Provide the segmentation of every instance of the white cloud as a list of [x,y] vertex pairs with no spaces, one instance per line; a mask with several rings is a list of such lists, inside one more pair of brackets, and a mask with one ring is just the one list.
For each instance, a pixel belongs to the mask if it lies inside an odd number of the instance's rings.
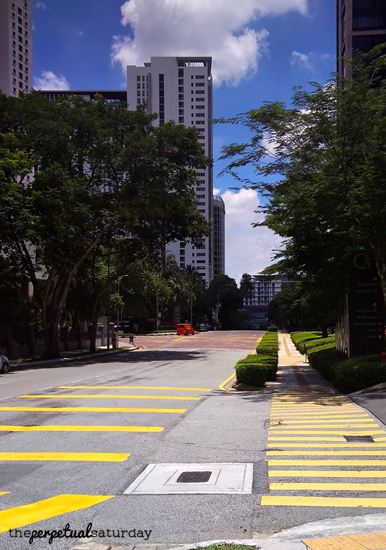
[[242,189],[238,191],[226,191],[221,195],[225,203],[226,217],[225,215],[226,274],[234,278],[238,281],[243,273],[256,274],[272,263],[273,250],[280,248],[281,238],[266,227],[252,227],[252,223],[262,221],[263,215],[255,212],[260,202],[257,191],[249,189]]
[[57,75],[52,71],[42,71],[41,76],[34,78],[34,88],[38,90],[70,90],[70,85],[65,76],[61,74]]
[[313,67],[310,57],[311,59],[311,54],[307,54],[294,50],[291,55],[290,62],[291,66],[298,68],[306,69],[307,70],[312,72],[313,71]]
[[218,188],[214,187],[213,190],[213,195],[217,196],[218,195],[219,195],[221,190],[219,189],[221,188]]
[[34,4],[34,8],[39,9],[43,11],[44,11],[48,8],[47,7],[46,3],[42,0],[37,0]]
[[131,34],[124,36],[114,36],[111,56],[113,63],[119,63],[125,73],[127,65],[139,65],[150,60],[151,56],[205,55],[213,57],[213,76],[215,86],[225,83],[236,86],[241,80],[257,71],[259,61],[267,47],[268,32],[264,29],[256,30],[250,27],[262,16],[285,14],[290,11],[296,11],[306,15],[308,0],[239,0],[235,2],[228,0],[127,0],[121,5],[122,25],[130,25]]
[[294,50],[290,57],[290,65],[295,68],[308,71],[313,72],[319,63],[323,62],[330,61],[331,55],[327,53],[321,53],[311,52],[305,53]]

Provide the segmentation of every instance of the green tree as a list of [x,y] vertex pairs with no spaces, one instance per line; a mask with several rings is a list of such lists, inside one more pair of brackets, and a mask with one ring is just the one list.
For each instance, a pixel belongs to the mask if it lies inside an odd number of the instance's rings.
[[[386,242],[384,238],[386,226],[386,88],[384,79],[386,59],[377,50],[353,60],[353,81],[331,81],[325,85],[313,84],[310,90],[295,89],[290,108],[279,102],[269,103],[236,118],[230,122],[246,125],[252,132],[252,138],[248,143],[230,145],[223,150],[223,157],[229,160],[227,171],[238,177],[239,169],[247,165],[253,165],[263,181],[249,183],[267,195],[269,201],[261,210],[266,215],[263,223],[283,237],[283,249],[276,254],[283,272],[306,281],[321,297],[316,304],[329,306],[322,308],[327,316],[320,322],[324,328],[329,322],[332,309],[335,318],[341,308],[347,280],[347,266],[353,252],[364,249],[374,255],[385,298],[386,294]],[[269,152],[273,147],[274,155]]]
[[238,287],[236,281],[232,278],[226,275],[219,275],[213,279],[208,288],[207,292],[208,302],[217,319],[219,320],[223,329],[232,329],[241,328],[243,320],[243,316],[241,312],[243,301],[242,293]]
[[[192,188],[195,170],[208,162],[197,139],[197,131],[168,123],[157,129],[151,126],[152,117],[142,112],[129,112],[124,106],[84,100],[74,97],[51,102],[32,92],[21,98],[0,97],[0,153],[0,217],[9,223],[1,229],[1,250],[9,260],[19,264],[34,287],[34,298],[40,307],[45,337],[45,357],[58,356],[58,330],[65,314],[68,295],[80,269],[93,253],[109,243],[114,236],[121,236],[136,243],[162,260],[165,242],[177,239],[198,239],[208,232],[208,225],[196,209]],[[36,277],[40,266],[42,278]]]

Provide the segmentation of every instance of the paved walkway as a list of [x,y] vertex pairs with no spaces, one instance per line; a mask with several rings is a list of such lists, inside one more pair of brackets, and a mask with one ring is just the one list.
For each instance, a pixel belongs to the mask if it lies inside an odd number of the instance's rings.
[[[354,508],[379,510],[386,507],[386,428],[365,410],[355,404],[348,397],[338,393],[314,371],[310,370],[304,362],[304,356],[297,351],[288,334],[279,334],[280,344],[279,364],[281,368],[280,382],[272,401],[267,451],[269,484],[269,494],[261,498],[261,506],[298,507],[317,507],[346,508],[354,512]],[[367,534],[311,539],[302,540],[311,550],[357,550],[386,548],[386,533]]]

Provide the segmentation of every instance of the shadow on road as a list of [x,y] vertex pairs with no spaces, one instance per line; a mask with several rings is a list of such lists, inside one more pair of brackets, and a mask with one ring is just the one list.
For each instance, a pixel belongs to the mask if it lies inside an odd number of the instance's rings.
[[30,370],[50,368],[77,367],[88,366],[92,364],[127,363],[145,363],[165,361],[183,361],[204,359],[207,355],[199,351],[177,350],[153,350],[149,351],[133,352],[131,351],[115,353],[110,355],[104,355],[101,357],[82,357],[78,359],[69,361],[60,360],[56,363],[41,363],[33,365],[24,364],[22,365],[12,365],[10,372],[4,375],[0,375],[0,379],[4,376],[10,376],[14,372],[24,370]]

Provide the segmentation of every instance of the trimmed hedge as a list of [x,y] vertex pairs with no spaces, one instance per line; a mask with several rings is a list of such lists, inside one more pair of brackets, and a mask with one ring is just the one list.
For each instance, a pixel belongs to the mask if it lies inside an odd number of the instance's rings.
[[386,381],[386,363],[382,363],[379,355],[364,355],[358,356],[348,359],[341,353],[336,350],[335,345],[335,338],[333,335],[326,338],[322,338],[320,333],[291,333],[292,340],[299,351],[307,354],[310,365],[317,370],[328,380],[342,391],[348,393],[360,390]]
[[276,377],[278,362],[278,337],[277,332],[266,332],[257,346],[256,350],[256,354],[251,354],[240,360],[236,365],[236,378],[238,383],[254,386],[263,386],[266,381],[274,381]]

